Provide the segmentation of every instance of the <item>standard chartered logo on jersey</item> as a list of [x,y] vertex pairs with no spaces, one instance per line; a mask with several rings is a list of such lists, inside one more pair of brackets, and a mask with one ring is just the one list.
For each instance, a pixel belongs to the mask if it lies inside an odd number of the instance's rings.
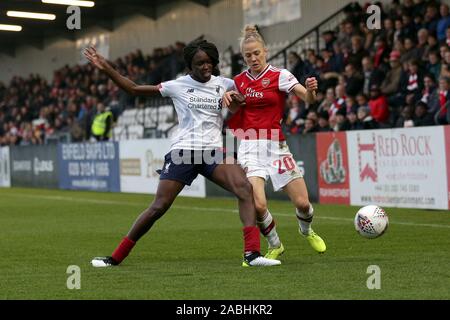
[[221,108],[220,103],[220,99],[218,98],[208,98],[194,97],[190,97],[189,99],[188,108],[190,109],[194,109],[215,110],[220,110]]

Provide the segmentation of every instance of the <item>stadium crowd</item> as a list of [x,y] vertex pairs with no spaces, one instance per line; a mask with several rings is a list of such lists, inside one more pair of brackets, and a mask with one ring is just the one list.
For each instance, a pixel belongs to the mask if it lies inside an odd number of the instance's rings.
[[[440,125],[450,123],[450,11],[448,5],[434,0],[394,0],[387,8],[376,2],[382,9],[381,29],[369,30],[366,22],[368,17],[364,8],[354,3],[346,12],[346,18],[336,30],[329,30],[322,34],[325,45],[319,52],[309,49],[300,53],[292,52],[288,53],[288,68],[303,84],[307,77],[316,76],[319,80],[318,102],[310,106],[292,95],[288,97],[283,130],[291,134],[303,134],[315,132]],[[120,90],[103,74],[94,69],[90,64],[67,66],[54,72],[54,77],[50,83],[38,75],[31,75],[27,78],[14,77],[7,87],[0,82],[0,145],[24,145],[45,143],[49,137],[68,134],[74,142],[88,140],[91,136],[91,125],[99,104],[108,107],[116,118],[126,108],[136,107],[136,100]],[[138,83],[154,84],[173,79],[185,70],[182,52],[185,44],[179,42],[168,47],[155,49],[151,55],[145,55],[139,50],[113,62],[120,73]]]
[[437,1],[414,0],[397,1],[393,0],[388,9],[384,9],[381,3],[376,3],[382,10],[381,29],[368,30],[366,9],[354,3],[346,12],[346,19],[339,25],[339,29],[327,31],[321,34],[325,45],[320,51],[306,50],[300,55],[295,52],[288,52],[289,70],[303,83],[307,77],[314,76],[320,79],[320,89],[318,93],[318,103],[309,106],[300,101],[293,95],[289,96],[285,117],[285,130],[292,134],[316,132],[443,125],[450,123],[450,17],[448,5]]
[[[39,75],[31,74],[28,78],[14,77],[7,87],[0,82],[0,145],[18,145],[45,144],[49,138],[68,134],[73,142],[90,140],[91,134],[91,126],[99,105],[109,108],[116,119],[124,109],[136,107],[139,101],[122,91],[109,79],[90,64],[66,66],[54,72],[53,79],[50,83]],[[140,84],[155,84],[172,79],[184,71],[184,63],[182,54],[185,43],[178,42],[173,45],[163,48],[156,48],[151,55],[144,55],[140,49],[114,61],[114,65],[120,73]]]

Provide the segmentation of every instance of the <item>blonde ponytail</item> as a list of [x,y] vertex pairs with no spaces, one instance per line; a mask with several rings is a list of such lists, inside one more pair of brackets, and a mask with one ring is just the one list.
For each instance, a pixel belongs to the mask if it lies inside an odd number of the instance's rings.
[[242,35],[240,39],[240,47],[242,52],[243,50],[243,45],[246,43],[254,41],[260,42],[263,46],[264,47],[266,46],[265,42],[259,32],[255,25],[247,25],[243,28],[242,33]]

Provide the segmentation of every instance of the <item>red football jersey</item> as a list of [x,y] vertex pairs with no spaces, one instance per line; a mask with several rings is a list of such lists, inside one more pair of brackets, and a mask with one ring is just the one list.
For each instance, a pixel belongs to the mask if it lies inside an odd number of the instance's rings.
[[[240,108],[231,118],[227,124],[233,130],[242,129],[246,132],[254,132],[256,129],[256,139],[268,139],[284,141],[285,138],[282,132],[281,127],[287,94],[300,82],[286,69],[279,69],[269,65],[256,77],[250,74],[249,70],[243,72],[234,78],[236,88],[246,97],[246,105]],[[250,137],[246,135],[247,139],[253,139],[254,135]],[[236,135],[243,138],[241,134]]]

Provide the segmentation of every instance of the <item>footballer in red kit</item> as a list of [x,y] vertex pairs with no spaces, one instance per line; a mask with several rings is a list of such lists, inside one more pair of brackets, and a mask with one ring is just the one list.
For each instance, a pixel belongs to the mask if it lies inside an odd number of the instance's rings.
[[[285,139],[281,130],[281,123],[283,116],[287,94],[298,84],[297,80],[289,71],[278,69],[268,64],[261,73],[255,77],[248,71],[245,71],[234,78],[235,86],[240,93],[245,96],[246,107],[239,109],[237,114],[232,118],[233,123],[229,126],[235,129],[240,128],[246,131],[250,129],[254,129],[259,133],[264,134],[264,130],[268,132],[267,139],[272,139],[284,141]],[[278,134],[274,137],[271,136],[275,129]],[[240,123],[235,122],[240,121]]]
[[283,190],[289,197],[295,207],[300,233],[304,236],[315,251],[323,254],[326,250],[326,245],[322,238],[312,230],[311,225],[313,219],[314,211],[309,199],[306,185],[302,175],[285,140],[281,127],[287,95],[292,92],[307,103],[315,103],[318,84],[316,78],[306,78],[305,88],[288,70],[276,68],[267,63],[267,49],[264,41],[255,26],[248,25],[244,28],[241,40],[241,53],[249,69],[234,77],[236,90],[228,91],[223,97],[223,105],[233,114],[228,123],[229,127],[234,135],[241,139],[238,154],[238,160],[253,187],[253,192],[257,214],[257,222],[261,232],[266,238],[268,242],[268,251],[265,257],[276,260],[285,250],[277,232],[275,221],[268,209],[265,191],[265,185],[269,177],[275,191]]

